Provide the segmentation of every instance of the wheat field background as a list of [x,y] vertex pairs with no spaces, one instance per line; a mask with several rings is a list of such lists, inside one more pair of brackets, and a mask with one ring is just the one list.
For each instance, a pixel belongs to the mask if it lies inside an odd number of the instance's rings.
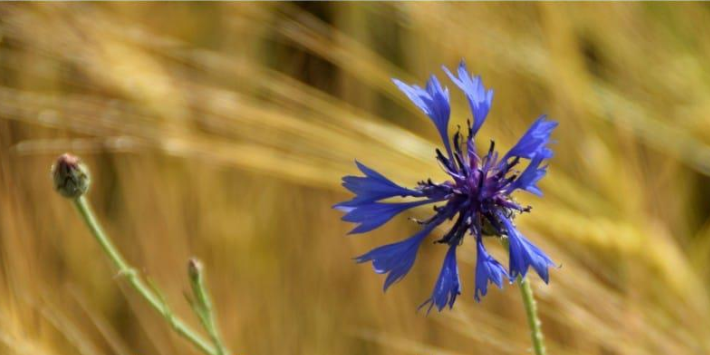
[[[415,310],[433,288],[445,248],[425,245],[408,278],[383,294],[381,277],[351,259],[375,246],[411,235],[417,226],[401,217],[369,235],[345,237],[349,227],[330,206],[349,197],[340,186],[340,176],[355,173],[354,158],[397,180],[410,184],[427,177],[444,178],[433,157],[438,144],[433,126],[391,83],[390,77],[422,83],[443,64],[452,67],[462,59],[496,91],[492,112],[479,135],[508,148],[538,114],[546,113],[560,122],[548,176],[541,183],[545,198],[526,198],[534,212],[518,219],[522,230],[562,267],[552,270],[550,286],[534,279],[550,354],[710,354],[710,6],[699,3],[6,3],[0,4],[0,354],[162,355],[197,354],[117,276],[69,203],[53,192],[48,170],[55,157],[67,151],[82,156],[92,172],[94,182],[88,196],[105,226],[127,258],[158,286],[177,314],[190,315],[183,294],[188,288],[185,262],[191,255],[203,259],[226,343],[237,355],[526,354],[530,346],[523,310],[515,285],[492,291],[479,304],[473,301],[474,244],[463,245],[460,258],[464,293],[452,311],[426,315]],[[469,114],[463,96],[452,91],[453,123],[464,123]]]

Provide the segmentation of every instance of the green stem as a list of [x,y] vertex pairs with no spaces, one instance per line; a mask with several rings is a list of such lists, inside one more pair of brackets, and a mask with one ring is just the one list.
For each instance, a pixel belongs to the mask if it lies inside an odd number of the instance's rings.
[[[531,286],[529,282],[528,278],[520,278],[519,276],[518,281],[520,287],[520,291],[526,313],[531,338],[535,355],[546,355],[546,349],[544,343],[544,338],[541,327],[541,323],[538,316],[536,303]],[[510,247],[508,238],[501,238],[500,240],[504,247],[509,251]]]
[[218,355],[229,355],[228,351],[224,345],[219,333],[216,320],[212,306],[211,298],[207,289],[205,286],[203,273],[200,262],[192,258],[190,262],[193,269],[189,272],[192,290],[196,299],[193,303],[193,309],[208,333],[216,349]]
[[161,314],[177,333],[192,343],[204,353],[210,355],[222,355],[210,343],[199,335],[184,322],[173,314],[166,303],[157,295],[150,288],[138,275],[135,269],[129,265],[113,244],[97,220],[88,202],[83,195],[73,200],[74,204],[92,233],[121,275],[126,277],[129,283],[151,306],[154,309]]
[[546,349],[544,343],[544,339],[539,318],[537,312],[537,306],[534,298],[532,289],[530,284],[528,278],[520,278],[519,281],[521,294],[526,312],[531,337],[535,354],[538,355],[546,355]]

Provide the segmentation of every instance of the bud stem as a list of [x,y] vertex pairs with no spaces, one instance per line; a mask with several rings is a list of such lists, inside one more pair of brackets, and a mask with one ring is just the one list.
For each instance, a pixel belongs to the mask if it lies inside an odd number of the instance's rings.
[[225,354],[224,349],[217,349],[201,336],[192,329],[183,321],[173,314],[169,307],[139,276],[135,269],[128,264],[124,258],[116,248],[95,217],[90,205],[84,196],[73,199],[73,202],[94,237],[101,246],[103,250],[109,257],[111,261],[118,270],[119,274],[126,277],[129,283],[151,306],[154,309],[161,314],[177,333],[192,343],[204,353],[208,355],[221,355]]
[[188,268],[188,273],[194,297],[193,305],[193,309],[211,338],[216,347],[217,354],[222,355],[227,355],[228,351],[224,346],[218,331],[216,319],[213,312],[211,298],[204,282],[203,270],[200,262],[193,258],[189,261]]

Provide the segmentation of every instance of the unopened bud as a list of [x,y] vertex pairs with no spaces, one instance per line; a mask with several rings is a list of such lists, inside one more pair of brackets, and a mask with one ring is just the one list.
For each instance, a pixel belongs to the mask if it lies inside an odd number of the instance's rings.
[[189,259],[188,264],[188,275],[190,279],[194,282],[199,280],[201,277],[203,267],[201,262],[196,258],[195,259],[194,257]]
[[88,189],[90,184],[90,178],[88,170],[78,157],[65,153],[58,157],[55,163],[52,167],[52,173],[55,189],[63,196],[69,198],[77,198],[84,194]]

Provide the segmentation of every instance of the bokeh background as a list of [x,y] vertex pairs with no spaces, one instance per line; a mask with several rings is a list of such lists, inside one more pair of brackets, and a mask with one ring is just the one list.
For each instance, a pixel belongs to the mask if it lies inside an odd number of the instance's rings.
[[[66,151],[82,156],[95,177],[89,196],[106,228],[130,261],[159,286],[175,311],[197,326],[182,295],[188,288],[184,264],[193,254],[204,261],[222,329],[234,355],[319,354],[525,354],[531,346],[517,289],[493,290],[478,304],[473,301],[474,246],[466,243],[460,256],[464,293],[453,310],[426,315],[415,308],[430,295],[446,249],[426,244],[408,277],[383,295],[381,277],[351,259],[372,247],[407,237],[418,228],[404,216],[369,235],[345,237],[349,228],[329,206],[350,196],[340,187],[340,176],[355,173],[354,157],[400,182],[411,184],[429,176],[444,178],[433,158],[438,136],[429,121],[391,84],[390,77],[422,83],[443,64],[454,67],[463,57],[496,93],[490,117],[479,135],[508,148],[538,114],[547,113],[561,123],[549,174],[542,182],[544,199],[521,197],[535,209],[518,220],[522,230],[562,266],[553,271],[549,287],[534,279],[550,354],[710,354],[710,35],[710,8],[706,4],[580,3],[10,3],[0,4],[0,354],[79,354],[84,355],[197,354],[190,344],[173,334],[161,319],[116,275],[71,206],[52,191],[48,170],[55,157]],[[453,90],[453,126],[470,117],[464,97]]]

